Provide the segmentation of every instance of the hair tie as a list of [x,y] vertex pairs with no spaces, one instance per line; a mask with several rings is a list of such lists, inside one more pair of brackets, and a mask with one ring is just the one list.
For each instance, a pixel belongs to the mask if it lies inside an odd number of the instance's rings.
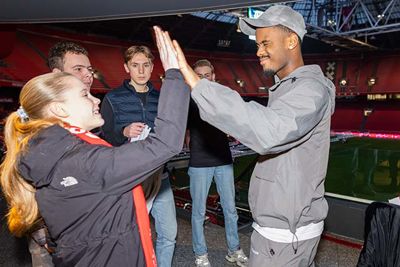
[[26,112],[22,106],[20,106],[16,112],[17,112],[17,114],[22,121],[25,122],[29,119],[29,117]]

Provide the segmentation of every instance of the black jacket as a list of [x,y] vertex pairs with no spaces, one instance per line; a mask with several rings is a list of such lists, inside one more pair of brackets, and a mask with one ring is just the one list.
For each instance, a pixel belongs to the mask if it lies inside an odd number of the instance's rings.
[[142,102],[138,94],[133,87],[129,84],[130,80],[125,80],[121,86],[106,94],[102,102],[100,111],[106,123],[102,127],[102,137],[116,147],[127,142],[128,139],[122,133],[124,128],[133,122],[142,122],[154,129],[154,121],[157,114],[157,110],[160,92],[156,90],[150,82],[147,83],[149,90],[147,94],[145,103]]
[[227,135],[223,132],[211,125],[201,119],[198,108],[195,102],[191,99],[189,106],[189,116],[187,128],[190,130],[190,155],[189,166],[198,168],[205,167],[212,167],[230,164],[233,162]]
[[155,122],[155,132],[145,140],[113,148],[88,144],[59,126],[52,126],[44,130],[30,142],[29,152],[20,158],[19,169],[20,173],[37,188],[36,197],[41,213],[57,246],[53,260],[57,266],[145,266],[144,259],[137,228],[131,190],[149,176],[156,169],[181,150],[183,143],[189,99],[189,92],[180,73],[176,70],[167,71],[160,98],[158,117]]
[[373,202],[368,207],[366,211],[365,222],[365,230],[364,245],[360,255],[357,267],[400,267],[400,206],[394,204],[378,202]]

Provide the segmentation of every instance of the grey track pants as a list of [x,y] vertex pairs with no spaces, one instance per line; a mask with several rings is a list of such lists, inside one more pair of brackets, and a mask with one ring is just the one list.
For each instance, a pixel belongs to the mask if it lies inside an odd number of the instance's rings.
[[280,243],[272,241],[260,235],[257,231],[253,231],[251,238],[251,244],[249,264],[250,267],[279,267],[283,266],[310,267],[314,267],[314,260],[319,242],[320,237],[316,237],[312,239],[290,243]]

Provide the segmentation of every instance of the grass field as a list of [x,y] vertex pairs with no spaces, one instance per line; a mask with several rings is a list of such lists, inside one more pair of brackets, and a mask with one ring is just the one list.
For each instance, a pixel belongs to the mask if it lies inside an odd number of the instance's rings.
[[328,167],[328,171],[325,184],[326,192],[362,198],[370,200],[386,201],[390,198],[394,197],[399,193],[398,178],[398,173],[400,157],[400,141],[385,139],[355,138],[351,138],[344,141],[331,143],[330,156]]
[[[377,201],[385,201],[398,195],[400,190],[398,186],[400,162],[400,141],[396,140],[385,139],[357,138],[346,138],[331,143],[330,155],[326,180],[325,185],[326,192],[347,196],[360,198]],[[238,206],[247,207],[247,202],[249,181],[252,173],[257,155],[249,155],[234,159],[234,169],[236,188],[236,199]],[[189,177],[187,174],[187,168],[173,169],[174,180],[172,180],[172,184],[178,187],[185,187],[189,186]],[[215,195],[217,192],[214,182],[210,189],[210,195]]]

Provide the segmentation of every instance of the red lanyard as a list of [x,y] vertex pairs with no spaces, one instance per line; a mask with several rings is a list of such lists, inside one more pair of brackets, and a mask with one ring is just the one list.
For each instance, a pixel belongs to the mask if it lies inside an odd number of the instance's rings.
[[[143,190],[141,184],[132,189],[133,200],[134,202],[138,227],[146,263],[146,267],[156,267],[157,265],[156,259],[151,236],[151,231],[149,218],[145,199]],[[111,147],[112,145],[95,135],[89,132],[78,127],[68,125],[64,125],[64,128],[70,131],[74,135],[78,137],[86,142],[90,144],[101,145]]]

